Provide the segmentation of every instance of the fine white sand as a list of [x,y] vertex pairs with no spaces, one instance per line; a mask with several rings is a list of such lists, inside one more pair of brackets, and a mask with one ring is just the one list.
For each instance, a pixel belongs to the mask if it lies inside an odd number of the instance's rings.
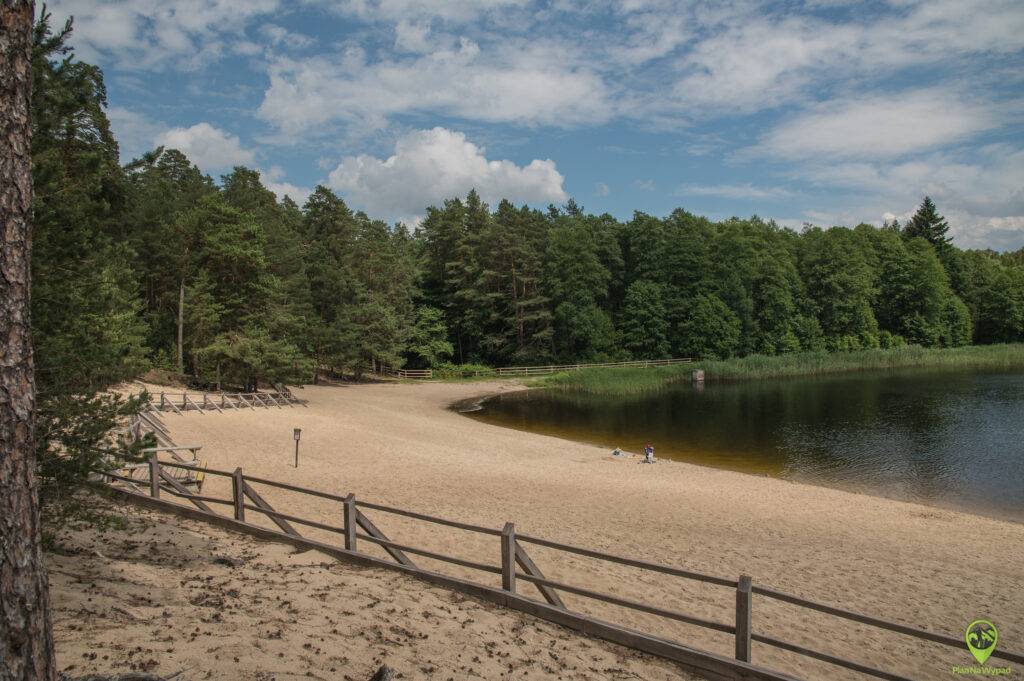
[[263,542],[192,521],[135,510],[126,530],[65,532],[48,558],[59,668],[74,677],[90,673],[122,674],[135,670],[183,680],[262,681],[297,679],[368,681],[381,664],[387,664],[405,679],[650,679],[656,681],[690,681],[696,679],[666,661],[578,635],[563,628],[463,596],[392,571],[346,564],[314,551],[300,552],[281,544]]
[[[483,424],[446,409],[451,403],[482,394],[519,389],[513,382],[310,386],[295,391],[309,406],[164,416],[178,444],[203,444],[202,457],[215,469],[242,467],[246,473],[416,511],[497,528],[512,520],[519,532],[731,578],[750,574],[754,583],[859,612],[959,637],[970,620],[984,617],[998,624],[1001,649],[1024,650],[1024,525],[813,486],[671,462],[650,466],[610,458],[608,449]],[[950,666],[973,663],[966,648],[954,649],[847,622],[754,596],[754,631],[916,678],[949,678]],[[732,622],[735,595],[726,588],[659,575],[526,545],[547,577],[723,622]],[[392,540],[491,564],[500,563],[498,540],[369,510],[368,514]],[[731,636],[567,595],[568,607],[727,655],[733,651]],[[753,661],[809,678],[860,678],[830,666],[755,643]],[[280,511],[341,525],[339,505],[260,486],[262,495]],[[498,577],[418,558],[424,567],[497,585]],[[230,481],[210,475],[202,493],[230,498]],[[299,468],[293,468],[293,427],[303,428]],[[310,536],[339,543],[341,538],[312,529]]]

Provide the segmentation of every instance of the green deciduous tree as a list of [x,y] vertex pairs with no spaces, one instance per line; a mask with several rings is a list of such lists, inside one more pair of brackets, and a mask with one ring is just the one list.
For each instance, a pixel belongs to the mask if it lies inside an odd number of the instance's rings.
[[703,359],[723,359],[733,356],[739,348],[741,339],[741,322],[728,306],[713,294],[699,294],[689,307],[685,315],[679,322],[675,331],[678,336],[678,344],[684,356]]
[[442,311],[429,306],[420,306],[416,313],[416,321],[410,332],[407,350],[412,359],[411,365],[420,368],[429,368],[450,358],[453,352],[453,347],[448,338],[448,332]]
[[669,350],[669,321],[665,305],[662,285],[649,281],[638,280],[630,284],[626,291],[621,314],[622,318],[620,328],[623,347],[630,351],[633,356],[639,359],[657,359],[666,357]]
[[807,293],[819,322],[826,347],[835,350],[845,350],[878,347],[878,325],[871,306],[875,293],[873,286],[873,275],[860,242],[851,230],[833,228],[828,230],[812,229],[803,236],[800,263],[801,274],[807,289]]

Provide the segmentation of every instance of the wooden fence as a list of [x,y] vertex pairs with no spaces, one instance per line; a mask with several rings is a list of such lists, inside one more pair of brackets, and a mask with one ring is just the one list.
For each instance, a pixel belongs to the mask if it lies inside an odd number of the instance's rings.
[[234,393],[172,393],[162,392],[151,396],[150,411],[172,412],[180,415],[188,411],[196,411],[202,414],[213,411],[222,412],[232,409],[281,408],[303,403],[288,392],[280,391],[276,392]]
[[128,425],[126,434],[129,439],[134,441],[141,439],[144,433],[152,433],[159,445],[173,447],[175,444],[158,411],[154,409],[151,403],[147,408],[132,416]]
[[433,373],[432,369],[400,369],[396,370],[390,370],[387,374],[398,378],[409,379],[429,379],[433,377]]
[[[188,467],[180,462],[159,460],[157,450],[150,454],[148,483],[112,472],[106,476],[129,499],[266,538],[283,540],[300,547],[316,549],[333,556],[404,571],[422,579],[495,602],[613,642],[673,660],[688,669],[714,679],[760,679],[792,681],[792,676],[752,664],[753,641],[878,678],[893,681],[912,681],[903,676],[756,632],[752,626],[753,599],[755,595],[913,638],[964,649],[964,639],[887,621],[756,585],[748,575],[734,579],[700,573],[672,566],[630,558],[518,533],[511,521],[499,529],[450,520],[356,499],[353,493],[343,496],[243,474],[240,467],[231,472],[206,468],[205,473],[231,479],[231,500],[196,494],[179,484],[163,469]],[[735,595],[735,615],[731,622],[716,621],[546,578],[525,547],[535,546],[731,589]],[[729,658],[568,610],[561,597],[563,592],[731,635],[735,643],[735,657]],[[496,538],[496,565],[450,556],[390,540],[363,511],[390,514]],[[254,485],[264,485],[337,503],[341,525],[326,524],[275,510],[257,491]],[[418,567],[409,555],[427,558],[502,577],[500,590],[476,581],[465,580]],[[294,528],[297,524],[339,535],[338,543],[329,543],[305,537]],[[996,650],[991,657],[1024,664],[1024,654]],[[263,528],[246,519],[249,512],[269,519],[278,529]],[[361,547],[367,544],[380,546],[390,558],[386,561],[369,555]],[[540,599],[527,597],[520,591],[520,581],[536,587]],[[193,504],[196,509],[160,498],[164,493]],[[210,504],[229,507],[229,517],[215,512]]]

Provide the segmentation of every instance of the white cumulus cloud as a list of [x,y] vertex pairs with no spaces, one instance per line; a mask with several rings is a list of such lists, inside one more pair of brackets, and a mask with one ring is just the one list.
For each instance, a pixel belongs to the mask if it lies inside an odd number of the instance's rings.
[[781,199],[790,196],[792,192],[780,187],[761,187],[748,184],[730,184],[708,185],[687,184],[680,186],[676,192],[677,196],[711,196],[732,199],[762,200]]
[[203,121],[188,128],[176,127],[159,134],[155,140],[156,144],[181,151],[206,174],[226,170],[236,165],[244,165],[251,166],[255,160],[255,152],[244,147],[238,137],[215,127]]
[[912,215],[925,194],[933,199],[950,224],[950,234],[958,246],[965,248],[1015,249],[1024,244],[1024,152],[1009,144],[992,144],[971,150],[968,158],[944,152],[928,153],[905,160],[870,161],[866,160],[831,162],[826,158],[801,164],[789,176],[817,187],[841,189],[826,194],[826,202],[804,211],[804,218],[821,225],[854,224],[862,221],[878,224],[884,219],[899,218],[902,222]]
[[52,25],[59,27],[67,17],[74,16],[72,41],[80,56],[90,61],[99,61],[101,56],[114,56],[122,68],[159,70],[172,66],[200,68],[222,55],[226,43],[237,40],[248,23],[256,18],[276,12],[280,0],[57,0],[47,5],[54,15]]
[[396,142],[393,155],[385,159],[364,155],[346,157],[329,175],[328,185],[339,192],[354,206],[376,216],[416,222],[427,206],[438,204],[445,199],[464,195],[474,187],[485,201],[492,203],[504,198],[517,203],[537,203],[560,202],[568,198],[563,188],[564,179],[552,160],[534,160],[522,167],[509,160],[487,160],[484,149],[466,139],[463,133],[437,127],[407,134]]
[[530,0],[342,0],[338,2],[325,3],[337,11],[371,21],[397,21],[412,17],[421,18],[435,18],[446,21],[463,22],[471,20],[486,12],[497,9],[527,5]]
[[614,115],[602,79],[584,64],[576,64],[558,45],[511,40],[505,45],[484,49],[471,40],[463,39],[456,45],[409,58],[387,58],[371,61],[364,50],[351,47],[339,55],[298,60],[279,58],[269,66],[270,85],[257,114],[287,134],[298,134],[329,123],[345,122],[362,127],[383,128],[389,116],[399,114],[434,113],[481,121],[566,127],[609,120]]
[[275,193],[275,194],[280,201],[286,196],[293,200],[300,206],[304,204],[312,192],[310,188],[296,185],[285,181],[285,171],[278,166],[272,166],[268,171],[260,170],[261,181],[266,188]]
[[878,95],[862,98],[831,101],[789,118],[770,131],[759,143],[757,150],[780,158],[797,159],[819,156],[874,159],[895,157],[921,152],[951,144],[999,125],[991,107],[936,88],[931,88],[889,95]]

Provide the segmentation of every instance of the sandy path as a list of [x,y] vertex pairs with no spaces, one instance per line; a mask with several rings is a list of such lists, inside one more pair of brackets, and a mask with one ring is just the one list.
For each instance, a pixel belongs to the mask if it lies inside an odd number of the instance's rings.
[[[748,573],[757,583],[816,600],[959,637],[968,622],[981,616],[996,621],[1004,649],[1024,650],[1024,525],[773,479],[668,462],[649,467],[610,459],[605,449],[479,423],[445,409],[453,401],[517,386],[487,383],[307,387],[297,393],[310,401],[308,408],[264,409],[205,415],[165,416],[178,444],[202,443],[210,467],[229,469],[239,465],[250,474],[344,494],[350,491],[362,499],[494,527],[513,519],[518,531],[733,578]],[[948,678],[950,665],[971,663],[969,652],[914,641],[756,598],[754,608],[755,630],[917,678]],[[731,622],[734,595],[726,588],[696,584],[532,547],[531,554],[548,577],[670,607],[720,621]],[[495,564],[499,559],[497,540],[376,513],[369,514],[394,540]],[[569,596],[570,607],[730,655],[731,637]],[[859,678],[830,667],[755,643],[754,661],[812,678]],[[338,523],[338,505],[297,499],[292,494],[266,489],[264,494],[279,510]],[[300,468],[292,468],[292,427],[303,428]],[[203,493],[229,497],[228,481],[213,477]],[[421,560],[425,566],[465,577],[462,569]]]
[[366,681],[382,663],[390,666],[405,679],[545,679],[554,677],[585,680],[641,679],[685,681],[694,679],[667,662],[585,637],[551,624],[477,601],[391,571],[344,564],[315,551],[297,553],[289,546],[263,542],[188,520],[165,524],[166,516],[134,510],[127,531],[98,532],[94,530],[63,533],[57,551],[48,554],[59,668],[72,675],[137,670],[188,681],[214,679],[221,681],[283,681],[290,679]]

